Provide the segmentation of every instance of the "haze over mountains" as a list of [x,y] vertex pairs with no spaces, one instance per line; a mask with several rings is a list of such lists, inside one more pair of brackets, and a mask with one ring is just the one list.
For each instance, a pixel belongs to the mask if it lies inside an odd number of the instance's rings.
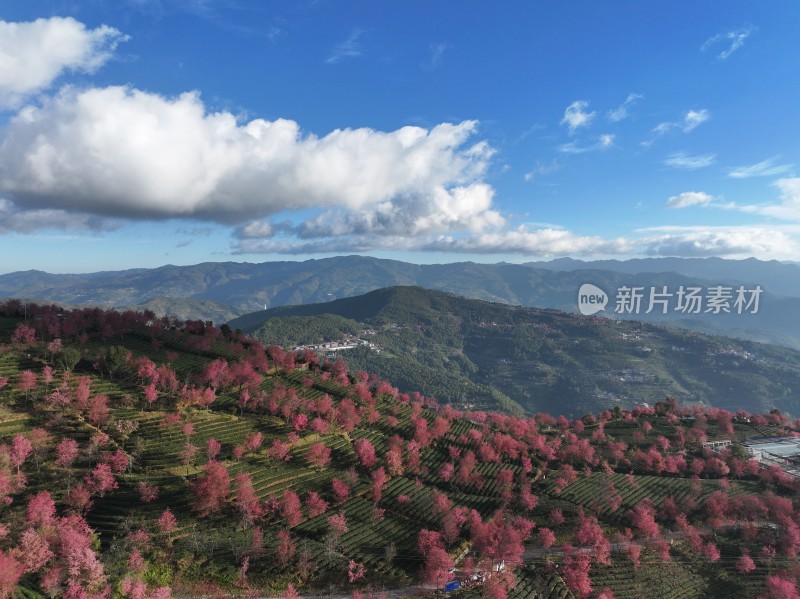
[[602,315],[613,316],[614,291],[622,286],[667,287],[673,294],[680,285],[707,288],[717,285],[759,287],[764,289],[757,314],[684,314],[675,311],[631,314],[624,317],[664,323],[716,334],[722,334],[800,348],[800,265],[775,261],[671,258],[589,262],[568,259],[522,264],[481,264],[469,262],[441,265],[419,265],[370,257],[348,256],[296,262],[235,263],[228,262],[80,274],[51,274],[40,271],[14,272],[0,276],[0,297],[21,297],[64,304],[145,309],[186,319],[212,320],[219,323],[256,310],[283,305],[316,303],[363,294],[382,287],[412,285],[452,292],[465,297],[532,307],[554,308],[574,312],[577,308],[577,291],[583,283],[592,283],[605,290],[613,300]]

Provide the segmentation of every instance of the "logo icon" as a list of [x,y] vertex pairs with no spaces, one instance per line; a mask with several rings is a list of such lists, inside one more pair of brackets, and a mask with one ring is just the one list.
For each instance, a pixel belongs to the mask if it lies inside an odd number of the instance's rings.
[[591,315],[604,310],[608,302],[608,296],[605,291],[592,284],[587,283],[580,286],[578,293],[578,306],[579,312],[583,315]]

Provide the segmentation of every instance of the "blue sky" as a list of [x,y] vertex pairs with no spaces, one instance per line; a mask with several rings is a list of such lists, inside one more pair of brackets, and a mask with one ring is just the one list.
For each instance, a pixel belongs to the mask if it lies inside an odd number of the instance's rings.
[[0,273],[34,268],[54,272],[80,272],[214,261],[294,260],[356,253],[420,262],[541,260],[558,257],[716,256],[800,260],[800,41],[796,34],[800,5],[795,2],[511,2],[155,0],[6,1],[0,9]]

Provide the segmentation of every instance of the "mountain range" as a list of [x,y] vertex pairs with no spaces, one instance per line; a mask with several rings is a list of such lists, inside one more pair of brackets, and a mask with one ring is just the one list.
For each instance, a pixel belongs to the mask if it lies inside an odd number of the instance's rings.
[[605,311],[608,315],[662,323],[695,330],[800,348],[800,265],[775,261],[704,259],[650,259],[623,261],[584,262],[568,259],[522,264],[491,264],[465,263],[421,265],[369,257],[347,256],[297,262],[267,262],[258,264],[227,262],[79,274],[52,274],[40,271],[25,271],[0,275],[0,297],[17,297],[69,305],[93,305],[121,309],[150,309],[160,315],[223,322],[256,310],[285,305],[316,303],[358,295],[389,286],[412,285],[452,292],[466,297],[515,305],[576,311],[578,290],[583,283],[595,284],[613,298],[620,287],[641,287],[644,291],[665,289],[674,294],[681,286],[708,289],[721,285],[763,289],[758,314],[712,313],[685,314],[671,308],[666,315],[657,310],[647,315],[644,307],[637,313],[614,315],[612,301]]

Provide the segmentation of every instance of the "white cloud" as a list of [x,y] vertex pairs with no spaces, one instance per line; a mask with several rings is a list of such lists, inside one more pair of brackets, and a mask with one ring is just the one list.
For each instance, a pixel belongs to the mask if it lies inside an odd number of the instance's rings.
[[531,171],[525,173],[523,177],[526,182],[533,181],[537,176],[550,174],[561,169],[561,165],[555,160],[547,164],[537,163],[537,166]]
[[613,122],[618,122],[626,119],[629,115],[629,110],[636,102],[644,97],[644,95],[633,93],[628,95],[624,102],[616,108],[607,113],[607,118]]
[[680,130],[686,133],[690,132],[709,119],[711,115],[707,109],[689,110],[680,121],[668,122],[662,122],[653,129],[653,132],[659,135],[667,133],[673,130]]
[[613,147],[615,138],[614,134],[603,134],[597,138],[597,140],[594,144],[582,145],[576,141],[571,142],[561,145],[557,148],[559,152],[567,154],[579,154],[599,150],[606,150]]
[[444,52],[449,48],[449,44],[443,43],[429,44],[429,57],[421,66],[424,71],[432,71],[439,67],[443,59]]
[[683,208],[695,205],[709,205],[714,199],[714,197],[704,192],[699,192],[692,191],[688,192],[684,192],[678,195],[670,197],[667,201],[666,206],[672,208]]
[[233,241],[230,252],[235,255],[252,254],[270,254],[307,255],[333,253],[355,253],[385,250],[414,250],[418,241],[405,236],[349,236],[309,240],[300,240],[293,238],[274,237],[270,238],[246,238]]
[[743,206],[739,207],[744,211],[789,221],[794,221],[800,223],[800,178],[784,178],[778,180],[774,184],[780,192],[779,203],[775,204],[766,204]]
[[105,216],[159,219],[190,217],[226,223],[242,223],[285,211],[325,209],[329,222],[307,223],[307,229],[337,226],[356,229],[406,227],[409,232],[497,226],[503,220],[491,207],[493,191],[482,179],[493,151],[485,142],[467,143],[478,125],[472,121],[434,126],[431,130],[409,126],[390,132],[361,129],[336,130],[322,137],[301,133],[298,123],[288,120],[238,122],[227,112],[209,114],[195,92],[171,99],[121,86],[81,91],[68,89],[37,107],[25,107],[8,125],[0,145],[0,192],[6,193],[21,209],[65,209]]
[[487,184],[475,184],[468,187],[458,187],[448,190],[440,189],[430,198],[419,196],[385,201],[374,205],[366,206],[356,211],[339,208],[327,210],[306,219],[298,225],[283,223],[277,224],[264,221],[255,221],[237,229],[235,235],[242,240],[263,239],[279,236],[292,236],[305,240],[324,240],[328,238],[347,239],[364,239],[371,238],[380,246],[379,239],[395,237],[416,237],[455,231],[468,231],[477,232],[489,229],[499,229],[505,225],[505,219],[497,212],[492,209],[493,190]]
[[697,111],[693,110],[688,111],[684,118],[682,128],[683,132],[690,132],[698,126],[706,121],[710,118],[710,113],[707,109],[702,109]]
[[766,176],[773,176],[783,174],[793,169],[793,164],[775,164],[776,159],[774,157],[751,165],[735,167],[729,170],[728,176],[734,178],[746,178]]
[[235,235],[242,239],[246,239],[269,238],[275,233],[275,228],[269,221],[254,221],[237,228]]
[[325,62],[329,64],[333,64],[349,58],[355,58],[359,57],[363,54],[363,50],[361,42],[361,37],[364,32],[360,29],[355,29],[345,40],[336,45],[328,57]]
[[717,46],[721,43],[724,43],[728,46],[717,55],[717,59],[721,60],[725,60],[741,47],[750,35],[756,32],[756,27],[748,26],[741,29],[726,32],[718,34],[710,38],[701,46],[701,50],[705,51],[713,46]]
[[659,227],[642,229],[636,232],[648,234],[638,242],[643,254],[661,256],[694,257],[722,256],[732,258],[759,257],[763,259],[796,259],[800,252],[797,229],[777,230],[773,227],[754,226],[721,226]]
[[293,238],[243,239],[233,244],[233,254],[287,254],[291,255],[377,251],[422,251],[458,254],[506,254],[545,258],[565,256],[602,257],[642,255],[689,257],[725,256],[729,258],[796,259],[800,252],[800,226],[773,227],[749,225],[745,226],[674,226],[645,228],[634,231],[632,236],[607,239],[598,236],[582,235],[554,226],[529,227],[521,226],[516,228],[470,234],[410,237],[405,235],[372,235],[366,234],[307,240]]
[[622,238],[607,240],[600,237],[577,235],[566,230],[554,227],[532,229],[522,226],[515,229],[488,231],[462,235],[438,235],[411,237],[404,235],[381,235],[375,236],[366,234],[323,238],[310,241],[278,238],[264,239],[244,239],[234,243],[234,253],[267,253],[302,254],[369,251],[376,250],[431,251],[439,252],[485,254],[518,254],[526,256],[551,257],[573,255],[622,255],[632,248],[631,242]]
[[477,183],[469,186],[448,189],[438,188],[430,197],[414,196],[403,198],[398,201],[390,200],[355,211],[327,211],[303,223],[300,232],[303,237],[317,237],[365,233],[374,234],[402,234],[415,236],[456,230],[481,231],[505,226],[505,219],[497,212],[492,209],[494,190],[486,184]]
[[104,25],[94,29],[87,29],[85,25],[71,18],[52,17],[31,22],[19,23],[0,21],[0,107],[15,107],[21,104],[27,96],[47,88],[61,74],[67,70],[94,72],[110,58],[117,44],[129,38],[116,29]]
[[733,202],[724,203],[715,201],[714,197],[704,192],[685,192],[669,198],[666,205],[671,208],[682,208],[694,205],[700,205],[713,208],[738,211],[751,214],[769,217],[800,224],[800,177],[778,179],[773,185],[779,189],[779,201],[772,203],[750,204],[741,204]]
[[714,163],[716,157],[714,154],[696,155],[689,155],[684,152],[678,152],[670,155],[664,160],[664,164],[672,168],[687,170],[695,170],[709,166]]
[[598,236],[581,236],[560,228],[550,228],[532,229],[522,226],[515,229],[482,233],[475,235],[457,238],[446,236],[433,240],[422,248],[426,250],[471,253],[495,253],[522,254],[528,256],[553,257],[575,255],[615,255],[624,254],[632,249],[631,241],[621,238],[608,240]]
[[581,127],[588,126],[594,118],[596,114],[595,112],[585,112],[588,107],[589,101],[578,100],[569,105],[565,110],[564,115],[560,124],[566,124],[571,133]]
[[177,234],[188,235],[198,237],[209,237],[213,233],[213,229],[210,227],[195,227],[191,229],[180,228],[175,231]]
[[96,216],[57,209],[43,209],[21,210],[11,201],[0,197],[0,234],[15,233],[29,234],[38,231],[51,229],[95,232],[110,231],[118,228],[117,224]]

